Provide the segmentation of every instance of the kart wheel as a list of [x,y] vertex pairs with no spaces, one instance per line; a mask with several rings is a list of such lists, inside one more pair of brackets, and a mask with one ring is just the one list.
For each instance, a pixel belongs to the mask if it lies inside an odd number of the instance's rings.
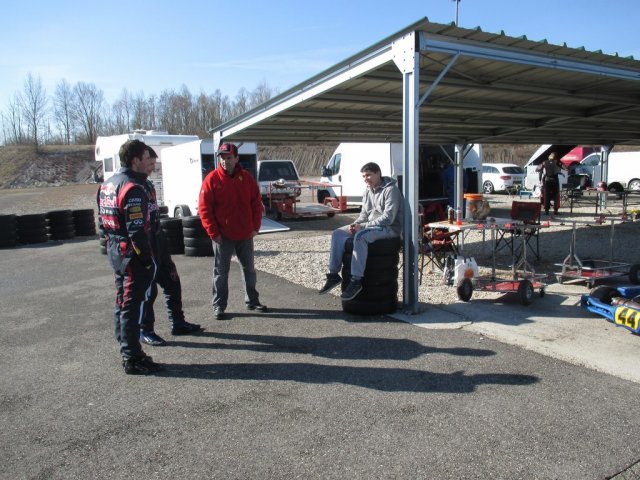
[[640,283],[640,265],[638,264],[633,264],[635,265],[631,265],[629,272],[629,282],[635,285]]
[[458,297],[461,301],[468,302],[471,298],[473,291],[473,285],[470,279],[466,278],[460,282],[457,288],[457,293]]
[[616,288],[604,285],[601,285],[593,288],[588,295],[599,301],[608,305],[610,305],[614,297],[620,296]]
[[534,290],[531,281],[524,279],[520,281],[518,288],[518,295],[520,299],[521,304],[526,306],[532,303],[534,294]]

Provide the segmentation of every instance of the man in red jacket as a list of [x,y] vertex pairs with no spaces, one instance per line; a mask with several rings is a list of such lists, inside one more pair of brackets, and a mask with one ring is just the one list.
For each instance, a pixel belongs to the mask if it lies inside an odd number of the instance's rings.
[[210,172],[203,181],[199,197],[198,211],[203,226],[213,243],[214,260],[213,265],[213,306],[215,319],[224,320],[228,301],[228,277],[232,255],[235,253],[242,268],[242,273],[245,286],[245,302],[247,309],[263,312],[268,308],[260,303],[256,285],[256,274],[254,266],[254,246],[253,239],[260,229],[263,210],[260,191],[256,181],[249,172],[240,166],[237,147],[231,143],[223,143],[218,150],[218,167]]

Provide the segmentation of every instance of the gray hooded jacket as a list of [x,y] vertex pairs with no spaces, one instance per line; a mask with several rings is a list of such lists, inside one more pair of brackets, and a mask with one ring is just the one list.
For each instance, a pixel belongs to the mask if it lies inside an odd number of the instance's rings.
[[360,224],[363,228],[382,227],[387,227],[397,235],[401,237],[403,219],[402,214],[402,207],[403,201],[401,193],[394,179],[384,176],[380,185],[374,189],[367,188],[363,196],[363,203],[361,212],[355,223]]

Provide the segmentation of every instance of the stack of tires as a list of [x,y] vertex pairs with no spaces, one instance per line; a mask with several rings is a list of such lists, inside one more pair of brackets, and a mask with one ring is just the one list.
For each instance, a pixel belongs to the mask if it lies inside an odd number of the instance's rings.
[[190,216],[182,218],[184,245],[184,252],[185,256],[213,256],[213,249],[212,242],[203,227],[199,216]]
[[43,214],[28,214],[16,216],[18,239],[19,243],[24,244],[28,244],[43,243],[48,241],[48,234],[46,214],[42,213]]
[[[397,311],[398,301],[398,273],[399,253],[401,246],[401,238],[380,239],[369,245],[366,266],[362,280],[363,290],[352,300],[342,300],[343,311],[353,314],[366,315],[374,315],[391,313]],[[342,279],[342,291],[345,290],[351,279],[351,262],[353,247],[353,242],[348,240],[343,258]]]
[[73,216],[71,210],[54,210],[46,213],[47,225],[47,231],[50,240],[63,240],[75,238],[75,229]]
[[183,224],[181,218],[177,218],[161,217],[160,220],[162,230],[167,241],[169,253],[172,254],[181,254],[185,252],[185,248],[183,232]]
[[76,210],[72,210],[73,223],[76,236],[96,236],[96,230],[94,209],[78,209]]
[[15,247],[17,243],[18,239],[18,234],[16,216],[15,214],[2,214],[0,217],[0,248],[8,248]]

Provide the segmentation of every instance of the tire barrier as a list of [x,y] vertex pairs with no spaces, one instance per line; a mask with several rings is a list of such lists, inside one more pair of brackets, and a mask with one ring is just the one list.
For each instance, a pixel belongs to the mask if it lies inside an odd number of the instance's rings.
[[[366,266],[362,280],[363,290],[352,300],[342,300],[342,307],[344,312],[360,315],[374,315],[391,313],[397,311],[398,301],[398,273],[399,253],[402,243],[399,238],[377,240],[369,245]],[[351,279],[351,262],[353,247],[353,242],[348,240],[343,258],[342,277],[342,291],[345,290]]]
[[185,243],[184,240],[182,218],[177,218],[161,217],[160,220],[162,230],[167,241],[169,253],[172,254],[184,254]]
[[75,232],[74,221],[71,210],[54,210],[46,213],[47,225],[47,232],[50,240],[63,240],[75,238]]
[[0,217],[0,248],[10,248],[15,247],[18,241],[18,234],[17,223],[15,214],[2,214]]
[[212,243],[206,232],[202,226],[201,221],[199,216],[189,216],[182,218],[184,245],[184,252],[185,256],[213,256],[213,248]]
[[72,214],[75,232],[76,236],[95,236],[96,234],[95,214],[93,209],[78,209],[76,210],[72,210]]
[[169,218],[168,212],[169,212],[168,206],[164,205],[165,206],[159,206],[159,214],[160,218]]
[[22,244],[28,244],[43,243],[48,241],[47,219],[45,214],[34,214],[16,215],[18,242]]

